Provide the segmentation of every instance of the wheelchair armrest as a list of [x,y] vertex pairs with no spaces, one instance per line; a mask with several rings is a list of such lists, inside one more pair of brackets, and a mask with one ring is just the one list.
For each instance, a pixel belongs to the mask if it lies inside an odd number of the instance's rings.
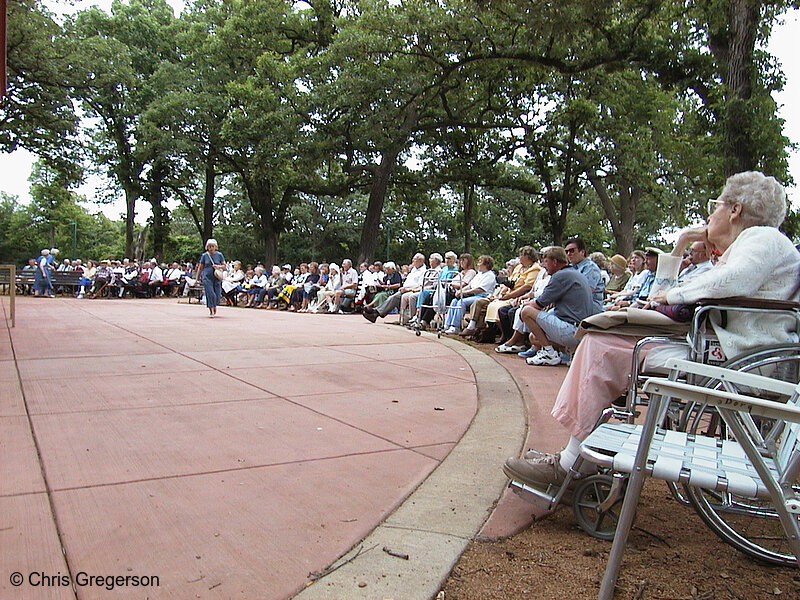
[[771,299],[740,297],[731,297],[729,298],[709,298],[701,299],[697,304],[701,306],[716,305],[724,307],[754,308],[759,309],[782,310],[795,310],[800,308],[800,303],[792,301],[788,301]]
[[740,385],[766,390],[783,396],[790,397],[798,390],[798,385],[788,382],[756,374],[728,369],[723,367],[700,363],[683,359],[669,359],[665,366],[671,371],[678,371]]
[[723,409],[741,412],[746,412],[753,415],[784,420],[800,424],[800,408],[792,404],[787,404],[720,390],[708,388],[662,378],[650,378],[645,382],[644,391],[652,393],[717,406]]

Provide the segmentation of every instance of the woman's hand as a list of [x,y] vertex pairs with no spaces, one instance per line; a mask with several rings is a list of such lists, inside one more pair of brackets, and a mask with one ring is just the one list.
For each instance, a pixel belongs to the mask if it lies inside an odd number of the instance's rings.
[[681,231],[672,253],[673,256],[683,256],[685,249],[695,242],[700,241],[704,242],[707,247],[711,247],[707,237],[707,226],[702,226],[700,227],[688,228]]

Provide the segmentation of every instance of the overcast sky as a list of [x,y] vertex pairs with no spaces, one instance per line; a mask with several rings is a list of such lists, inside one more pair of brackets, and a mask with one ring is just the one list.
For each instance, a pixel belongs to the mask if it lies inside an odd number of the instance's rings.
[[[775,97],[780,108],[779,113],[785,121],[784,133],[793,143],[800,143],[800,62],[793,57],[800,37],[800,11],[792,10],[785,18],[785,22],[773,30],[769,46],[770,52],[780,60],[786,77],[785,90]],[[0,191],[16,196],[24,203],[30,200],[28,179],[35,156],[23,150],[10,154],[0,154]],[[124,201],[121,196],[119,201],[110,205],[95,205],[113,220],[124,216]],[[795,182],[800,185],[800,151],[794,150],[790,155],[790,173]],[[92,179],[77,191],[89,200],[96,196],[95,186],[103,184],[97,179]],[[787,190],[793,205],[800,206],[800,192],[796,186]],[[149,211],[143,205],[137,216],[137,222],[144,223],[149,216]],[[169,0],[173,6],[182,6],[182,0]],[[82,8],[89,5],[89,2],[76,2],[77,7]],[[110,0],[104,0],[95,4],[110,6]]]

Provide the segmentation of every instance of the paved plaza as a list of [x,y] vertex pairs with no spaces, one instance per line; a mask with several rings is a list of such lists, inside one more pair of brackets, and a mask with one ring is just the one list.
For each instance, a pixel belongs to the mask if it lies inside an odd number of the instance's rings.
[[[499,467],[505,457],[519,452],[526,434],[526,415],[519,384],[494,358],[457,341],[415,336],[404,328],[371,324],[357,316],[317,315],[221,308],[219,318],[209,319],[204,307],[167,300],[86,300],[17,298],[17,327],[0,332],[0,599],[91,598],[113,598],[293,598],[418,598],[432,597],[469,540],[479,533],[506,483]],[[500,536],[530,521],[531,506],[505,497],[501,510],[486,526]],[[508,359],[513,371],[522,360]]]

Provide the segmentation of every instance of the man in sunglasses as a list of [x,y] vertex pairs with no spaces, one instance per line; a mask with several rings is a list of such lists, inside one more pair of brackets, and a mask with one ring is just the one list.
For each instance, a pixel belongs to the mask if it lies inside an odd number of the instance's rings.
[[583,239],[578,236],[567,241],[564,248],[570,264],[586,277],[592,292],[592,298],[599,312],[603,307],[603,303],[605,291],[605,283],[603,279],[599,268],[596,263],[587,257],[587,251]]

